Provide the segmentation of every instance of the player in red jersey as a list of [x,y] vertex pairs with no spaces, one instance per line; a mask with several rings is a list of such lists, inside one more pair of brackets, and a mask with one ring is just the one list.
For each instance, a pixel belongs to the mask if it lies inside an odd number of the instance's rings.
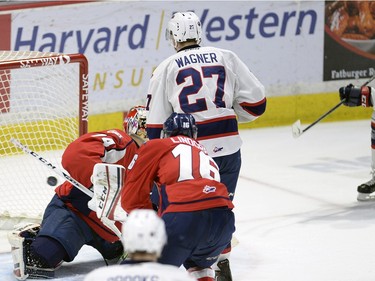
[[225,185],[220,182],[220,176],[217,165],[207,153],[206,148],[196,141],[197,131],[194,118],[191,114],[173,113],[164,123],[162,139],[149,140],[137,151],[131,164],[127,167],[128,172],[124,187],[121,194],[123,208],[128,212],[135,209],[153,209],[149,194],[155,182],[158,188],[159,198],[158,212],[166,224],[168,241],[158,262],[179,266],[183,265],[197,280],[208,281],[214,280],[214,272],[211,267],[231,240],[232,234],[235,230],[234,221],[233,205],[230,199]]
[[[72,261],[76,256],[83,245],[89,245],[97,249],[102,255],[104,259],[109,260],[119,258],[123,253],[123,247],[119,237],[98,218],[96,212],[87,207],[91,197],[74,187],[70,182],[66,181],[55,189],[56,193],[45,210],[41,225],[35,224],[21,226],[10,233],[8,237],[13,249],[13,256],[15,268],[14,272],[17,279],[23,280],[27,278],[49,278],[54,276],[54,270],[64,261]],[[116,129],[90,133],[83,135],[68,145],[62,156],[62,165],[71,177],[90,189],[92,185],[91,178],[95,164],[100,163],[108,163],[128,166],[137,150],[147,138],[145,128],[146,116],[144,107],[138,106],[131,109],[124,121],[125,131]],[[121,225],[117,221],[116,226],[121,230]]]

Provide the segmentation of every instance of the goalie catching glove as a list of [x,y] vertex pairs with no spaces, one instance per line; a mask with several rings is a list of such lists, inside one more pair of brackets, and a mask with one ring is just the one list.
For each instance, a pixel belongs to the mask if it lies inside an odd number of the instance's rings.
[[344,105],[351,107],[359,106],[368,107],[373,106],[373,104],[371,96],[371,88],[367,86],[357,87],[359,86],[354,86],[353,84],[349,84],[349,85],[345,87],[341,87],[339,90],[340,98],[340,100],[344,101]]

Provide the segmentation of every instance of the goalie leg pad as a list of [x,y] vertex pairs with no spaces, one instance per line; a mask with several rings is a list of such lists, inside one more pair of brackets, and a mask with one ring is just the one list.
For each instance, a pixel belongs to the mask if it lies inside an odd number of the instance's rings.
[[8,240],[11,245],[12,256],[14,267],[13,273],[15,277],[19,280],[24,280],[27,278],[33,279],[34,278],[54,278],[54,272],[55,268],[50,268],[45,261],[34,255],[31,249],[31,244],[34,240],[40,229],[40,225],[33,223],[28,223],[21,226],[16,226],[14,230],[8,233]]
[[13,267],[13,272],[15,276],[18,280],[24,280],[29,276],[26,272],[26,266],[24,258],[24,245],[25,237],[21,236],[21,232],[27,232],[28,230],[32,231],[36,231],[36,227],[37,228],[41,226],[38,224],[28,223],[22,226],[15,226],[14,230],[8,233],[7,237],[9,242],[11,246],[11,250],[14,268]]

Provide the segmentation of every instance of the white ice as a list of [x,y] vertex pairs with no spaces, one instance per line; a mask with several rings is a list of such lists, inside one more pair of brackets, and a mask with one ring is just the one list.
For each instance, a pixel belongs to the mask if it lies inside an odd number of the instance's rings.
[[[345,122],[319,123],[297,138],[293,138],[291,126],[270,128],[242,130],[241,135],[244,142],[242,150],[243,165],[234,201],[236,217],[236,236],[240,243],[232,249],[231,266],[234,281],[371,281],[375,280],[375,218],[375,202],[361,203],[356,200],[358,185],[370,179],[370,120]],[[99,255],[89,247],[84,247],[75,260],[59,269],[56,280],[64,280],[75,281],[82,280],[86,272],[104,264]],[[12,266],[10,252],[0,254],[0,281],[16,280],[11,275]],[[0,249],[9,247],[3,234],[0,239]]]

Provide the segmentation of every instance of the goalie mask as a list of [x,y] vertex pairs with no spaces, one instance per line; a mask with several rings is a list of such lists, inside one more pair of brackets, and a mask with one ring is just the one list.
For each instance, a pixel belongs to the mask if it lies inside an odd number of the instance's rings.
[[129,135],[136,135],[142,138],[143,139],[147,139],[146,124],[146,108],[143,106],[133,106],[129,111],[125,119],[124,120],[124,128],[125,132]]
[[175,47],[175,42],[184,42],[191,39],[196,40],[196,44],[200,44],[202,36],[202,30],[201,23],[197,15],[193,12],[178,12],[174,14],[170,20],[169,20],[167,29],[166,30],[166,39],[171,41],[172,46]]
[[123,239],[124,246],[126,251],[130,253],[138,252],[155,253],[159,257],[165,244],[167,243],[167,236],[165,228],[165,224],[163,220],[158,216],[154,210],[142,209],[137,209],[130,212],[130,213],[122,227]]
[[197,132],[198,130],[195,121],[194,117],[190,114],[180,113],[172,113],[164,123],[163,125],[163,129],[161,134],[161,138],[174,137],[172,136],[183,135],[195,139],[197,138]]

